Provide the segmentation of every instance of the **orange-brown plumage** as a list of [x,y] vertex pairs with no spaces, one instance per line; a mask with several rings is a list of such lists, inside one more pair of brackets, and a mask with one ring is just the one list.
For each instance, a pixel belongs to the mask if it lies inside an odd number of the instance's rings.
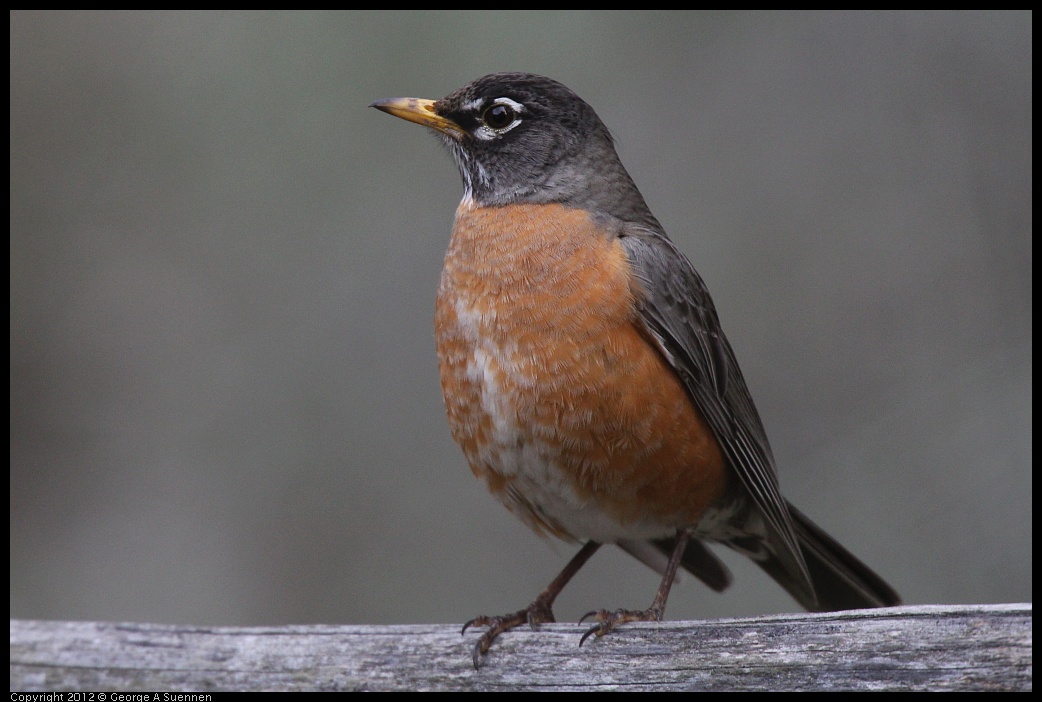
[[591,536],[555,515],[551,506],[507,488],[535,471],[561,472],[540,477],[557,486],[568,484],[578,502],[589,502],[618,524],[618,536],[668,536],[684,525],[696,524],[707,507],[723,494],[727,481],[726,462],[712,434],[674,372],[640,329],[635,302],[643,294],[618,240],[606,237],[583,210],[559,206],[512,205],[477,209],[462,205],[458,211],[437,297],[435,326],[442,385],[451,430],[474,471],[503,502],[536,529],[572,539]]

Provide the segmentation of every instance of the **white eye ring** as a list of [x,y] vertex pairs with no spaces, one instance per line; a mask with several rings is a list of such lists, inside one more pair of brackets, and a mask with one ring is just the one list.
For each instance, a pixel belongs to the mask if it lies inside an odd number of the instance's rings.
[[514,114],[514,119],[506,126],[498,129],[489,126],[483,121],[475,131],[475,136],[481,140],[488,141],[498,137],[504,134],[514,128],[521,123],[521,115],[525,109],[523,105],[509,98],[501,97],[492,101],[484,110],[483,115],[496,106],[504,106],[510,108]]

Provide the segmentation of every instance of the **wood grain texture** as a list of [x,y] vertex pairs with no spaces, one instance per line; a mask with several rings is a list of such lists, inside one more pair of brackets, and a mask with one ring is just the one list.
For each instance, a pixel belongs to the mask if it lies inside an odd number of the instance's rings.
[[126,623],[11,620],[10,689],[15,691],[424,690],[461,691],[662,690],[1032,690],[1032,617],[1030,604],[958,606],[914,606],[820,614],[779,615],[759,618],[627,625],[611,635],[578,648],[581,624],[544,624],[538,632],[520,628],[499,638],[479,671],[470,664],[474,635],[460,636],[457,625],[202,627]]

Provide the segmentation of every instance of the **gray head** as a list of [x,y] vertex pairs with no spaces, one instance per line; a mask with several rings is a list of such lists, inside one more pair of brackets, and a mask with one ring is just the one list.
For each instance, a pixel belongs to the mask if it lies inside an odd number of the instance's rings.
[[465,196],[479,206],[496,206],[514,203],[559,203],[588,210],[596,215],[660,229],[617,155],[611,135],[592,107],[567,87],[551,78],[525,73],[495,73],[477,79],[437,101],[400,97],[373,103],[373,107],[434,129],[453,153],[465,185]]

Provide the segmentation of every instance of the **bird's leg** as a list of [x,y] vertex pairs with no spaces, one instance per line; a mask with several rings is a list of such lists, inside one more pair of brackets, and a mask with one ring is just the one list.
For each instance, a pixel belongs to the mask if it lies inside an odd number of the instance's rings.
[[620,623],[636,621],[662,621],[668,596],[690,536],[686,529],[679,529],[677,535],[676,544],[668,562],[661,582],[656,595],[650,607],[645,610],[625,610],[621,609],[613,611],[602,609],[589,612],[579,620],[582,621],[593,616],[598,623],[585,632],[580,641],[580,646],[592,635],[601,637],[609,633]]
[[556,598],[567,584],[602,544],[589,540],[569,562],[553,581],[542,591],[528,607],[513,613],[499,616],[479,616],[472,619],[463,626],[462,634],[472,626],[483,626],[488,628],[481,636],[474,647],[473,660],[475,668],[479,667],[481,658],[490,648],[495,638],[500,634],[527,622],[534,630],[540,623],[555,622],[552,606]]

